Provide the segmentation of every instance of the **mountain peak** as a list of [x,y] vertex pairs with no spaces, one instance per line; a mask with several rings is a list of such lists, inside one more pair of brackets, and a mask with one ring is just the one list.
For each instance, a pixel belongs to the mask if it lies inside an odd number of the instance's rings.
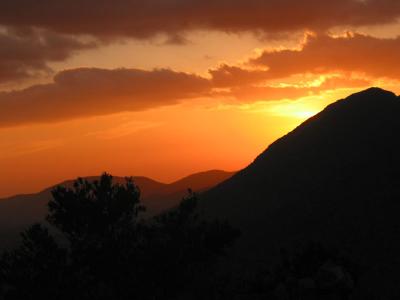
[[[297,241],[315,240],[326,244],[349,249],[356,261],[373,269],[400,268],[398,257],[400,249],[397,237],[400,227],[398,215],[400,211],[400,159],[399,155],[400,151],[400,100],[395,94],[378,88],[371,88],[335,102],[268,147],[254,162],[231,178],[204,194],[202,204],[205,211],[212,215],[222,216],[242,231],[244,236],[240,246],[246,259],[263,259],[277,253],[274,248],[285,247]],[[382,276],[372,271],[364,277],[374,283],[377,293],[381,291],[374,281],[375,276]],[[391,286],[400,292],[399,284]],[[384,244],[386,248],[378,247]],[[367,284],[360,288],[366,288]]]
[[367,97],[370,96],[376,96],[380,97],[383,96],[387,96],[396,97],[396,96],[393,92],[377,87],[372,87],[354,94],[348,97],[349,98],[357,96]]
[[391,101],[395,101],[399,99],[398,98],[393,92],[389,91],[377,87],[373,87],[363,91],[353,94],[349,96],[344,100],[347,102],[353,102],[354,104],[365,105],[375,105],[382,106],[383,103],[387,103]]
[[327,110],[338,108],[345,110],[349,113],[357,113],[353,109],[359,110],[363,110],[363,106],[370,114],[374,114],[375,111],[370,109],[376,108],[380,109],[384,109],[388,104],[399,104],[398,97],[392,92],[377,87],[373,87],[353,94],[344,99],[338,101],[333,103],[326,108],[322,113]]

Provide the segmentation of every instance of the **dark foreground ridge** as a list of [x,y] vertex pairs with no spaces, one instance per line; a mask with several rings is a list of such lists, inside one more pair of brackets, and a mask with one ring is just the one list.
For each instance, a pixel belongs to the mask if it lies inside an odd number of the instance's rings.
[[238,251],[243,259],[257,263],[261,260],[274,261],[280,248],[289,248],[300,241],[317,241],[343,251],[361,266],[362,270],[355,297],[361,299],[398,299],[400,295],[400,280],[398,273],[400,266],[400,121],[400,100],[395,94],[378,88],[371,88],[329,105],[326,109],[274,143],[249,166],[232,177],[203,195],[202,208],[211,215],[225,218],[233,225],[243,230]]

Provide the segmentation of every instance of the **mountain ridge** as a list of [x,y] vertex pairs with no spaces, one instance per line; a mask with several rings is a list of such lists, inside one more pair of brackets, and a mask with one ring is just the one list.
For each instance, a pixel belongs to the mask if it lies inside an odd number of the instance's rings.
[[[400,98],[393,93],[376,88],[372,88],[337,101],[272,144],[247,167],[203,194],[202,209],[210,215],[224,218],[243,232],[237,251],[242,257],[255,263],[264,259],[272,263],[277,259],[280,248],[292,247],[300,241],[314,240],[338,248],[350,253],[352,259],[369,269],[360,286],[364,294],[372,293],[384,297],[378,290],[385,289],[390,300],[389,287],[400,295],[399,283],[394,274],[400,266],[397,253],[400,253],[400,244],[397,239],[400,228],[400,162]],[[387,270],[383,277],[382,270]]]

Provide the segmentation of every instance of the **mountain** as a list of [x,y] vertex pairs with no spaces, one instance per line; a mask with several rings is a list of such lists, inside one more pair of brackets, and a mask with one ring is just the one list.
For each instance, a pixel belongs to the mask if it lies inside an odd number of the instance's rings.
[[[147,208],[148,213],[155,214],[172,207],[178,204],[181,199],[186,195],[189,188],[196,192],[202,192],[231,177],[235,173],[215,170],[205,172],[197,173],[181,179],[175,182],[169,184],[161,183],[145,177],[133,177],[134,181],[141,191],[141,201]],[[53,186],[35,194],[14,196],[6,199],[0,199],[0,243],[7,245],[14,242],[20,231],[33,223],[42,221],[47,212],[47,204],[51,198],[51,190],[56,186]],[[74,181],[71,180],[56,184],[68,187],[72,187]],[[114,177],[114,182],[122,183],[126,180],[122,177]],[[93,181],[99,177],[87,177],[86,180]]]
[[398,274],[400,267],[400,99],[393,93],[376,88],[371,88],[330,105],[320,113],[306,121],[294,130],[272,144],[246,168],[204,194],[202,198],[202,207],[210,215],[224,218],[243,231],[237,250],[241,257],[256,264],[263,260],[272,264],[277,258],[278,249],[290,247],[300,241],[317,241],[343,251],[363,268],[357,295],[361,299],[391,299],[398,299],[400,295],[400,278]]

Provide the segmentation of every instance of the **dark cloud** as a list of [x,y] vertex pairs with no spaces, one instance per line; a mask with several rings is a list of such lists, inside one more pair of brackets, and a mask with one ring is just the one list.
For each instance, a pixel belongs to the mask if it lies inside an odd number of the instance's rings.
[[198,76],[164,69],[149,71],[133,69],[118,69],[114,70],[94,69],[76,69],[62,72],[56,75],[53,83],[33,86],[24,90],[0,93],[0,127],[4,127],[30,123],[59,121],[82,117],[111,114],[126,111],[139,111],[155,107],[174,104],[178,103],[182,99],[186,99],[204,96],[210,92],[210,85],[209,81]]
[[[333,37],[326,35],[308,35],[300,49],[292,50],[288,49],[269,51],[265,51],[259,56],[249,61],[249,66],[245,67],[234,66],[223,64],[208,71],[212,77],[212,82],[215,87],[223,88],[240,86],[256,85],[271,80],[284,79],[294,75],[310,73],[314,74],[345,73],[360,73],[372,78],[387,77],[400,80],[400,70],[397,65],[400,58],[400,37],[391,39],[377,38],[360,34],[348,33],[345,37]],[[345,82],[341,79],[333,78],[330,82],[331,86]],[[352,85],[358,82],[353,80]]]
[[[237,66],[222,65],[209,71],[210,78],[164,69],[149,71],[134,69],[121,69],[111,70],[82,68],[61,72],[55,76],[53,83],[33,86],[24,90],[0,93],[0,127],[39,122],[51,122],[89,116],[103,115],[127,111],[138,111],[168,105],[172,105],[191,98],[224,96],[236,99],[242,102],[252,102],[262,100],[294,99],[330,89],[364,87],[371,84],[367,79],[354,79],[348,74],[353,72],[366,73],[366,78],[389,77],[400,79],[400,72],[397,67],[400,50],[400,38],[392,39],[381,39],[358,34],[351,34],[335,38],[327,35],[309,36],[299,50],[287,50],[267,51],[249,62],[254,67],[248,69]],[[329,77],[318,86],[271,86],[272,81],[281,78],[287,78],[294,75],[309,73],[326,75],[336,72],[347,75]],[[50,51],[45,57],[63,58],[57,51],[55,55]],[[33,58],[42,57],[38,54],[22,54]],[[14,56],[22,55],[15,52]]]
[[[111,114],[128,111],[139,111],[169,105],[173,105],[185,100],[203,97],[228,97],[241,102],[248,102],[287,99],[294,99],[305,96],[311,92],[316,93],[326,89],[341,87],[351,87],[368,85],[368,81],[343,78],[329,78],[319,87],[289,87],[257,86],[258,77],[249,76],[247,72],[225,67],[229,70],[235,70],[237,78],[232,81],[223,80],[223,84],[214,78],[207,79],[193,74],[178,72],[166,69],[159,69],[148,71],[133,69],[116,69],[112,70],[89,68],[75,69],[58,73],[54,78],[54,82],[43,85],[36,85],[23,90],[0,93],[0,127],[8,127],[26,124],[55,122],[77,118]],[[243,84],[239,84],[239,74],[243,74]],[[227,87],[220,90],[221,85]]]
[[335,26],[350,25],[370,25],[388,23],[396,21],[400,14],[400,0],[338,0],[332,1],[310,0],[148,0],[113,0],[1,0],[0,5],[0,24],[15,26],[34,26],[52,29],[59,32],[77,34],[89,34],[99,36],[129,36],[139,38],[147,38],[159,33],[175,34],[195,29],[218,30],[229,32],[252,31],[259,31],[272,33],[306,29],[317,30],[324,30]]
[[[392,77],[400,80],[400,71],[397,67],[396,63],[400,57],[400,38],[394,39],[380,39],[358,34],[349,34],[345,37],[335,38],[326,35],[318,36],[309,35],[301,49],[295,50],[286,50],[266,51],[258,57],[250,60],[250,68],[223,64],[209,71],[214,86],[220,88],[230,88],[239,87],[239,90],[243,90],[242,86],[252,86],[259,85],[272,80],[281,80],[296,75],[309,73],[316,74],[327,74],[335,72],[346,73],[359,72],[371,77]],[[324,81],[325,88],[344,85],[348,86],[358,85],[365,86],[366,80],[362,79],[350,79],[339,77],[333,77]],[[252,88],[261,92],[264,88]]]
[[68,58],[76,51],[94,46],[94,43],[84,42],[78,40],[72,37],[58,34],[43,30],[35,30],[28,28],[8,29],[0,33],[0,84],[11,81],[22,79],[36,75],[42,72],[47,72],[50,70],[48,66],[48,62],[62,61]]
[[[108,42],[120,37],[131,37],[143,39],[151,38],[159,34],[166,34],[165,43],[182,44],[190,42],[185,34],[192,30],[216,30],[228,32],[252,31],[263,37],[278,37],[308,29],[317,32],[323,32],[335,26],[384,24],[395,22],[400,15],[400,0],[338,0],[332,1],[310,0],[150,0],[56,0],[1,0],[0,5],[0,84],[32,76],[48,71],[49,61],[63,61],[77,51],[96,45],[82,41],[82,35],[90,35]],[[268,79],[274,73],[256,72],[249,72],[227,66],[211,71],[214,78],[214,84],[221,87],[238,84],[236,77],[242,80]],[[339,47],[339,41],[326,37],[310,38],[302,53],[323,50],[323,43]],[[266,53],[263,58],[273,69],[273,64],[268,62],[284,59],[285,55],[294,60],[297,53],[292,51]],[[288,70],[290,66],[274,68],[276,76]],[[359,43],[365,43],[368,37]],[[357,40],[363,39],[357,35]]]
[[400,70],[398,67],[398,62],[400,58],[400,37],[392,39],[382,39],[359,34],[350,34],[344,37],[333,37],[325,35],[314,36],[310,35],[301,49],[294,50],[267,51],[250,62],[258,66],[267,67],[270,78],[282,78],[297,74],[310,73],[348,72],[360,72],[372,77],[388,77],[400,79]]

